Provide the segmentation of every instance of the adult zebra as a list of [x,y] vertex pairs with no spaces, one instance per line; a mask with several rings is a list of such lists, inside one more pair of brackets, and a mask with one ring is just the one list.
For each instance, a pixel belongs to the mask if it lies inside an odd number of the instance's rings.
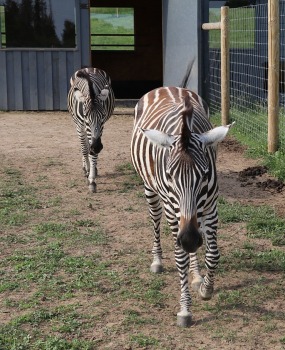
[[[191,314],[190,310],[191,300],[188,284],[188,269],[193,274],[192,287],[199,292],[202,299],[210,299],[213,293],[214,272],[219,260],[219,253],[217,245],[216,234],[218,220],[216,204],[218,193],[217,177],[215,164],[216,156],[216,144],[225,137],[231,125],[212,128],[208,118],[208,108],[205,102],[196,94],[188,89],[176,87],[162,87],[145,94],[138,102],[135,108],[135,115],[134,126],[131,144],[131,156],[135,169],[144,181],[146,199],[148,203],[154,230],[154,241],[152,250],[153,260],[150,271],[157,273],[162,272],[162,252],[160,240],[160,223],[163,211],[160,198],[164,205],[166,218],[171,229],[175,240],[175,260],[180,276],[181,290],[180,305],[181,309],[177,316],[177,325],[182,326],[189,326],[191,322]],[[203,237],[206,242],[206,249],[205,262],[207,270],[204,279],[200,274],[196,252],[203,242]]]
[[84,176],[88,177],[89,190],[96,193],[96,185],[95,178],[97,175],[97,163],[98,155],[103,148],[101,139],[105,122],[109,119],[113,112],[115,104],[115,100],[110,78],[106,72],[97,68],[84,68],[75,72],[70,79],[70,89],[68,95],[68,109],[76,125],[77,132],[81,146]]

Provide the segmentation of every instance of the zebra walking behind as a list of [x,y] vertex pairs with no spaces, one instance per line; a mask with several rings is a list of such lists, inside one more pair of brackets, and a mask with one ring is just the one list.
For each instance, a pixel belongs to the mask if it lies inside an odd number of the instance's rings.
[[105,122],[109,119],[113,112],[115,104],[115,100],[110,78],[107,73],[100,69],[96,68],[83,68],[74,73],[70,80],[70,88],[67,101],[68,109],[71,114],[76,126],[77,133],[80,141],[82,154],[84,176],[88,179],[89,190],[96,193],[96,184],[95,179],[97,175],[97,163],[98,155],[103,148],[101,139]]
[[[196,94],[188,89],[177,87],[162,87],[145,94],[138,102],[135,108],[135,115],[134,126],[131,144],[131,154],[133,165],[144,182],[146,199],[148,203],[150,216],[153,223],[154,235],[154,241],[152,249],[153,259],[151,266],[151,271],[159,274],[162,270],[162,250],[160,240],[160,223],[164,206],[165,216],[173,234],[175,245],[175,259],[180,278],[181,289],[180,310],[177,315],[177,325],[184,327],[189,326],[192,318],[190,310],[191,300],[188,284],[188,270],[192,275],[192,288],[199,292],[202,299],[206,300],[212,298],[214,281],[214,272],[219,260],[219,253],[217,245],[216,233],[218,220],[217,209],[218,186],[215,162],[216,158],[216,144],[224,139],[231,125],[212,128],[208,118],[208,108],[205,102]],[[205,256],[206,274],[203,279],[200,273],[196,252],[205,239],[206,251]]]

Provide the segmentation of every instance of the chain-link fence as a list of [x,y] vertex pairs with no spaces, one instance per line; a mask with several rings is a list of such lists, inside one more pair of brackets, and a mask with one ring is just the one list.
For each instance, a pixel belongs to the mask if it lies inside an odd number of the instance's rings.
[[[258,144],[266,146],[268,134],[268,120],[267,116],[268,92],[268,4],[263,4],[254,6],[239,8],[229,8],[230,34],[230,120],[234,120],[238,123],[236,126],[241,133],[258,142]],[[220,34],[220,30],[214,30],[209,32],[209,58],[208,95],[211,115],[219,115],[221,111],[221,65]],[[285,152],[285,0],[281,0],[279,5],[280,13],[280,73],[279,94],[280,104],[279,127],[279,149]],[[220,22],[220,8],[210,8],[210,22]]]

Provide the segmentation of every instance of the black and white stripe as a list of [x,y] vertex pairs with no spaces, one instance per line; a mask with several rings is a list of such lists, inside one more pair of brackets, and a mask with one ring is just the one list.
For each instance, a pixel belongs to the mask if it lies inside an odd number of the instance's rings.
[[101,139],[105,122],[109,119],[113,112],[115,104],[115,100],[110,78],[107,73],[100,69],[96,68],[84,68],[74,73],[70,80],[70,88],[67,101],[68,109],[71,114],[76,126],[77,133],[80,140],[82,155],[84,175],[88,178],[89,190],[96,193],[96,185],[95,178],[97,175],[97,163],[98,155],[103,147]]
[[[188,326],[191,320],[190,306],[191,300],[188,284],[188,270],[193,274],[192,287],[198,291],[203,299],[210,299],[213,292],[214,272],[219,260],[219,254],[216,237],[217,223],[218,225],[217,204],[218,188],[215,162],[216,158],[216,144],[226,136],[230,126],[220,127],[213,129],[208,118],[208,109],[206,103],[195,93],[187,89],[175,87],[164,87],[153,90],[142,97],[136,106],[133,134],[131,144],[131,156],[135,169],[144,181],[146,198],[154,229],[154,241],[152,250],[153,260],[150,271],[157,272],[162,272],[162,251],[160,241],[160,223],[164,206],[167,221],[172,231],[175,242],[175,258],[180,277],[181,285],[180,311],[177,315],[178,324],[182,326]],[[205,262],[207,270],[204,279],[200,274],[196,252],[202,244],[204,238],[206,246]]]

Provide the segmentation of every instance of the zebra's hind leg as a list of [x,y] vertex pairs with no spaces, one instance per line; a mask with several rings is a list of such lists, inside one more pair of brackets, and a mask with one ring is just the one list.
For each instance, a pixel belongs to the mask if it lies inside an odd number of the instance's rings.
[[153,225],[154,239],[152,251],[153,261],[151,265],[150,270],[155,273],[160,273],[163,271],[162,262],[162,252],[160,240],[160,225],[162,214],[162,207],[159,196],[149,188],[145,187],[145,194],[149,207],[149,212]]

